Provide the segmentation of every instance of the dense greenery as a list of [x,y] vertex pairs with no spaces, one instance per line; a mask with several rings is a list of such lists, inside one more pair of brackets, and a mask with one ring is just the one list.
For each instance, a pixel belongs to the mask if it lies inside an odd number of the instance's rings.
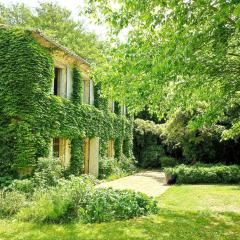
[[[31,31],[12,28],[1,27],[0,30],[0,46],[1,50],[0,55],[0,81],[2,88],[0,95],[1,116],[0,135],[1,174],[7,171],[22,168],[34,166],[39,157],[43,157],[48,155],[50,140],[55,137],[71,139],[73,144],[72,153],[72,165],[70,169],[73,173],[78,174],[83,171],[83,139],[98,136],[102,139],[101,143],[106,145],[108,139],[119,139],[118,143],[121,144],[124,138],[128,145],[123,150],[121,146],[116,146],[120,158],[124,152],[126,156],[131,158],[132,134],[132,126],[131,121],[127,120],[124,116],[118,116],[106,110],[102,111],[92,106],[85,104],[81,104],[81,92],[77,93],[76,90],[81,91],[81,76],[77,69],[73,66],[73,76],[74,86],[78,87],[73,92],[72,101],[67,99],[56,96],[50,94],[53,75],[53,60],[51,56],[51,49],[46,49],[39,44],[32,36]],[[102,151],[101,154],[103,157],[107,153]]]
[[124,176],[133,173],[136,168],[132,159],[131,158],[123,157],[123,155],[121,159],[119,159],[106,157],[102,157],[99,162],[99,178],[102,179],[110,177],[110,178],[114,177],[113,178]]
[[109,24],[114,33],[128,32],[124,42],[114,41],[114,48],[110,52],[105,64],[96,69],[95,78],[99,80],[108,92],[112,90],[111,94],[117,99],[126,101],[132,111],[138,112],[147,106],[150,112],[156,113],[159,118],[170,119],[178,111],[193,112],[187,124],[188,129],[194,131],[215,126],[217,124],[221,124],[220,134],[222,139],[238,139],[240,135],[239,112],[239,92],[240,86],[239,73],[240,59],[239,26],[240,7],[239,2],[234,0],[226,1],[211,1],[207,0],[199,1],[171,1],[158,0],[142,1],[138,0],[132,1],[117,0],[113,5],[111,1],[91,0],[86,3],[88,13],[99,20]]
[[57,223],[64,222],[69,222],[75,220],[85,223],[100,222],[109,221],[119,219],[127,219],[152,213],[156,213],[158,209],[155,201],[144,194],[126,190],[118,190],[97,188],[96,185],[98,181],[93,177],[89,175],[82,175],[80,178],[72,175],[65,179],[59,161],[58,162],[53,159],[40,159],[36,170],[31,178],[13,181],[10,186],[6,187],[0,191],[0,217],[12,217],[14,214],[17,219],[39,222],[53,222]]
[[158,200],[160,210],[158,214],[122,221],[115,221],[103,223],[83,224],[78,222],[69,224],[46,224],[29,222],[10,219],[0,219],[0,235],[3,240],[17,240],[21,239],[28,240],[36,239],[43,240],[69,240],[67,239],[78,240],[80,239],[89,240],[97,239],[102,240],[110,239],[117,240],[144,240],[148,239],[165,240],[191,240],[189,239],[235,240],[239,238],[240,231],[239,227],[240,221],[240,208],[239,185],[231,185],[177,185],[169,188]]
[[221,133],[224,126],[218,125],[210,127],[206,127],[191,131],[189,130],[188,126],[192,113],[181,111],[177,111],[172,117],[171,119],[166,122],[156,124],[152,121],[139,119],[135,119],[134,124],[134,154],[140,165],[144,166],[161,167],[161,160],[164,155],[170,156],[176,158],[179,163],[194,163],[198,162],[209,163],[239,164],[240,154],[239,141],[229,140],[221,140]]
[[240,183],[240,167],[236,165],[227,166],[221,165],[205,165],[201,164],[199,165],[197,164],[192,166],[180,165],[174,168],[165,168],[164,170],[167,176],[173,176],[177,183],[183,184],[185,183],[189,184],[208,183],[222,183],[227,184],[236,183]]
[[5,6],[0,3],[0,23],[9,25],[20,26],[26,28],[35,28],[44,31],[47,35],[52,37],[65,46],[71,49],[85,59],[86,59],[93,63],[100,63],[102,60],[102,50],[105,43],[98,41],[96,34],[86,31],[84,26],[81,22],[74,19],[70,11],[67,9],[58,5],[57,3],[53,3],[40,3],[36,8],[30,8],[23,4],[12,4]]

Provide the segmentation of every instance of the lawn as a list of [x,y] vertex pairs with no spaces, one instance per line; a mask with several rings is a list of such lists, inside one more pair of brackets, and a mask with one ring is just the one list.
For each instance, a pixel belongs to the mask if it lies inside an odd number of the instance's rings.
[[158,198],[159,204],[161,210],[160,214],[126,221],[118,221],[109,223],[95,224],[88,224],[86,225],[77,223],[68,225],[40,224],[25,222],[19,222],[15,220],[0,220],[0,240],[11,240],[22,239],[27,240],[31,239],[36,240],[53,240],[61,239],[76,240],[74,239],[93,240],[102,239],[107,240],[122,239],[126,240],[137,239],[155,240],[160,239],[183,240],[214,239],[219,240],[224,239],[235,240],[240,239],[240,186],[232,185],[227,186],[217,185],[184,185],[180,186],[172,186],[168,191]]

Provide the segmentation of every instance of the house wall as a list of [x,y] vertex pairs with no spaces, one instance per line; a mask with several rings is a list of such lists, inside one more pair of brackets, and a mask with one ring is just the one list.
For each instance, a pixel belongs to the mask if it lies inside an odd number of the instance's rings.
[[[4,90],[0,97],[0,110],[2,119],[4,119],[4,123],[0,125],[0,147],[1,152],[0,161],[1,161],[0,170],[5,172],[6,166],[12,166],[16,169],[27,167],[30,168],[35,166],[36,162],[39,157],[47,157],[51,151],[49,145],[53,138],[65,139],[65,141],[69,141],[67,146],[72,146],[68,148],[66,155],[65,168],[69,167],[69,171],[75,174],[79,174],[83,172],[83,148],[84,138],[92,139],[92,156],[95,156],[89,167],[94,174],[97,174],[96,166],[99,156],[97,156],[100,137],[102,145],[106,145],[108,139],[114,139],[118,138],[122,139],[129,138],[132,130],[132,123],[125,118],[112,114],[108,109],[100,110],[93,106],[90,106],[72,101],[72,83],[66,80],[76,81],[72,76],[72,69],[75,67],[77,71],[81,72],[82,80],[89,81],[89,67],[84,62],[79,61],[53,46],[41,37],[33,33],[34,40],[29,34],[29,31],[10,29],[0,29],[0,65],[5,67],[0,68],[0,85],[4,86]],[[53,70],[55,65],[65,68],[63,76],[64,85],[66,85],[66,92],[62,93],[63,97],[59,97],[53,96],[52,91]],[[93,103],[94,99],[90,99],[89,103]],[[89,92],[93,89],[89,86]]]

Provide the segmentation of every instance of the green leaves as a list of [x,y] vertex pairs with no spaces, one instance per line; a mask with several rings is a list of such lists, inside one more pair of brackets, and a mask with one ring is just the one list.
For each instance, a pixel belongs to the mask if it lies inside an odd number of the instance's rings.
[[191,127],[200,127],[204,125],[214,125],[220,121],[231,106],[230,104],[235,97],[236,92],[240,89],[239,69],[240,63],[239,21],[238,16],[239,4],[235,1],[176,1],[150,1],[146,2],[140,1],[117,1],[119,8],[111,7],[110,1],[100,1],[96,0],[90,2],[96,11],[101,12],[115,32],[128,30],[127,40],[122,43],[114,39],[113,48],[108,53],[106,64],[95,68],[95,79],[101,83],[107,93],[111,88],[111,93],[116,100],[126,102],[132,112],[137,112],[147,106],[152,113],[156,113],[161,119],[164,115],[168,120],[179,109],[187,110],[192,109],[197,109],[199,105],[206,104],[203,113],[192,119]]
[[[73,94],[71,100],[62,98],[58,96],[50,95],[52,79],[53,79],[53,60],[49,50],[43,47],[32,37],[31,32],[16,28],[6,28],[2,27],[0,30],[0,84],[1,88],[0,95],[0,138],[1,172],[14,168],[34,166],[39,157],[48,156],[49,150],[50,139],[55,137],[66,138],[72,140],[72,157],[70,173],[78,174],[82,173],[83,163],[83,142],[84,138],[91,138],[97,136],[103,139],[101,142],[104,145],[108,139],[126,139],[128,146],[126,155],[130,157],[132,144],[132,122],[123,116],[118,116],[110,112],[107,108],[106,99],[102,98],[101,93],[98,94],[98,108],[82,103],[82,90],[83,92],[82,80],[80,71],[73,66]],[[121,146],[117,146],[120,150],[120,154],[122,154]]]

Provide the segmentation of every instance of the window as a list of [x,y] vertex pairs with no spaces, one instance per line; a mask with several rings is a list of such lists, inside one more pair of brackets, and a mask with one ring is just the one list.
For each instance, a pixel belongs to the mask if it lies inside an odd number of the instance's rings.
[[58,158],[60,157],[60,139],[58,138],[54,138],[53,141],[53,157]]
[[65,168],[66,168],[70,165],[71,153],[71,145],[70,140],[66,139],[58,138],[54,138],[52,144],[52,156],[55,158],[59,158],[62,166]]
[[94,105],[94,85],[92,80],[90,80],[90,105]]
[[91,80],[86,79],[85,81],[84,79],[84,97],[83,95],[84,103],[87,104],[94,105],[94,88],[93,81]]
[[84,80],[84,95],[83,99],[85,104],[89,104],[90,102],[90,82],[88,80]]
[[53,90],[53,94],[57,96],[60,95],[60,87],[61,73],[61,69],[59,68],[55,68],[54,71],[54,83]]
[[[71,86],[70,79],[68,79],[70,76],[70,72],[67,68],[67,67],[62,66],[64,67],[55,67],[54,69],[54,73],[53,90],[53,95],[58,96],[64,97],[64,98],[68,96],[69,94],[66,92],[69,91],[69,93],[71,89],[70,88]],[[69,71],[69,75],[68,73]]]
[[110,99],[109,104],[109,108],[110,112],[113,112],[114,114],[115,109],[115,105],[114,101],[111,101]]

